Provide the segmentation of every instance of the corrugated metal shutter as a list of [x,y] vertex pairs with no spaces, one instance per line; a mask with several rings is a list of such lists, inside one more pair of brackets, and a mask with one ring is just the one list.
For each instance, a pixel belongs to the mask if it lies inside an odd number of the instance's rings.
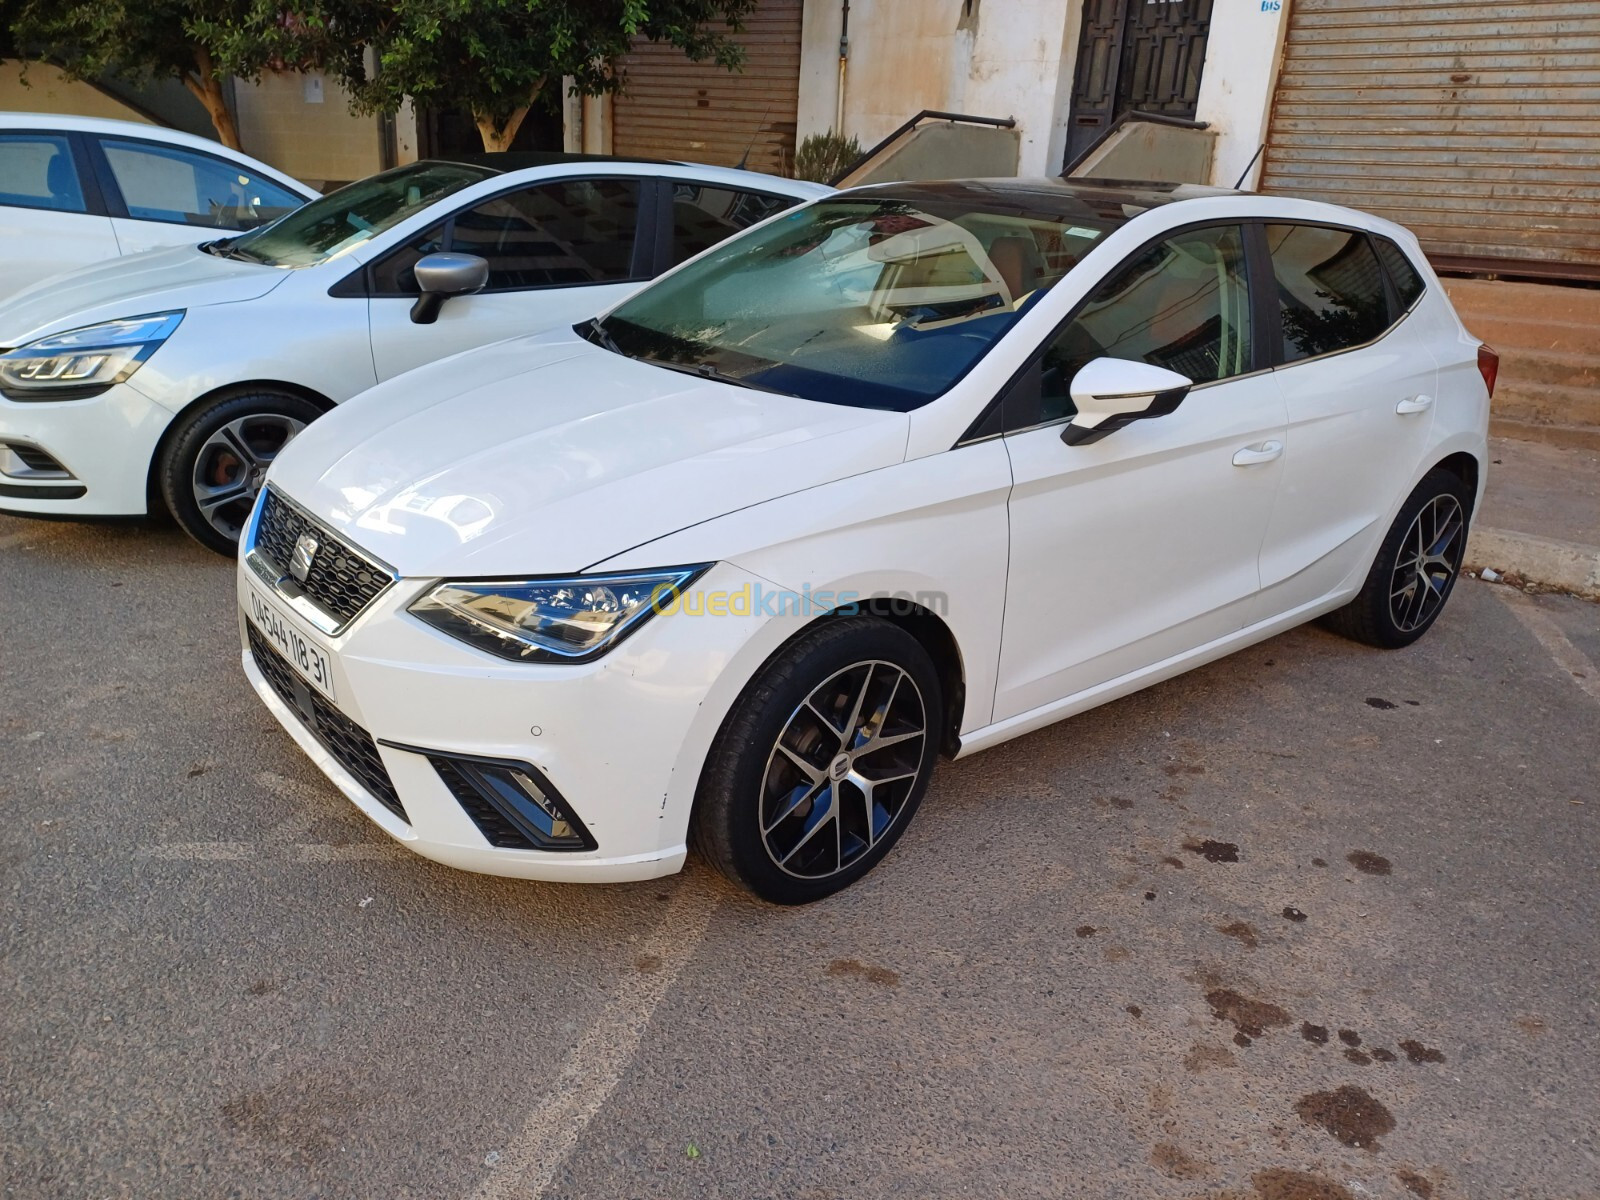
[[723,166],[737,165],[749,150],[748,166],[754,170],[786,175],[793,161],[798,101],[803,0],[762,0],[736,39],[746,49],[743,69],[732,73],[712,63],[694,63],[670,45],[642,42],[622,61],[627,75],[626,91],[615,99],[613,114],[613,147],[616,154],[687,160]]
[[1600,277],[1600,5],[1594,0],[1527,0],[1517,3],[1476,0],[1293,0],[1265,156],[1262,190],[1311,196],[1372,211],[1413,228],[1436,262],[1570,277]]

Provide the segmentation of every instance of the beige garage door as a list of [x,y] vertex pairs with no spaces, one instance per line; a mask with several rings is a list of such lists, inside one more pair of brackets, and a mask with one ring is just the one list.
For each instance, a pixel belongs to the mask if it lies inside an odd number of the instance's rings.
[[1262,190],[1311,196],[1370,210],[1413,228],[1437,263],[1579,278],[1600,278],[1600,3],[1595,0],[1410,0],[1293,0],[1265,157]]
[[786,175],[793,160],[799,83],[802,0],[762,0],[736,40],[746,48],[744,68],[733,74],[711,63],[694,63],[669,45],[641,42],[623,62],[627,75],[627,90],[616,98],[613,114],[613,147],[616,154],[696,161],[721,166],[735,166],[747,155],[750,169]]

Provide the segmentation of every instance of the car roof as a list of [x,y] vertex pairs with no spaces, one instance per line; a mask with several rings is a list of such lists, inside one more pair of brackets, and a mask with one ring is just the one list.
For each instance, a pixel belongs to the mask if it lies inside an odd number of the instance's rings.
[[1071,218],[1088,210],[1116,209],[1124,220],[1132,209],[1141,211],[1186,200],[1247,195],[1236,190],[1183,183],[1037,177],[1033,178],[996,178],[875,184],[849,189],[842,196],[901,201],[917,204],[955,202],[981,209]]
[[0,111],[0,129],[21,129],[63,133],[74,132],[123,136],[197,150],[248,166],[276,182],[287,183],[307,198],[316,198],[318,192],[284,172],[245,153],[223,146],[219,141],[152,123],[54,113]]
[[832,194],[835,190],[829,185],[758,172],[738,167],[726,167],[694,162],[643,157],[538,151],[509,151],[430,156],[418,162],[462,164],[501,174],[557,168],[574,164],[589,164],[600,168],[603,174],[627,173],[630,168],[644,168],[640,173],[653,177],[677,177],[680,172],[708,186],[738,188],[781,193],[801,200],[812,199]]

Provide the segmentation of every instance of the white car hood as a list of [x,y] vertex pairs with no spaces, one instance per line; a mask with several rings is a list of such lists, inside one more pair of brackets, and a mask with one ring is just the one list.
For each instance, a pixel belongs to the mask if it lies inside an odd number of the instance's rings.
[[905,414],[825,404],[704,380],[609,353],[564,331],[502,342],[420,368],[361,395],[308,427],[280,456],[269,477],[273,486],[359,546],[409,577],[534,575],[581,570],[633,547],[740,508],[903,461],[909,422]]
[[164,311],[256,299],[280,285],[289,271],[205,254],[192,245],[157,249],[113,259],[42,280],[0,302],[0,346],[15,347],[49,334],[112,320]]

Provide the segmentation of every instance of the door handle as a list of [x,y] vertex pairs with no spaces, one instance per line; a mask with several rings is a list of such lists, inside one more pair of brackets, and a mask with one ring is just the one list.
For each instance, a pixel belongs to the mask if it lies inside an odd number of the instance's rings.
[[1265,464],[1274,461],[1282,455],[1284,448],[1282,441],[1271,440],[1237,450],[1232,459],[1233,465],[1241,467]]
[[1433,398],[1426,394],[1420,394],[1416,396],[1401,400],[1397,405],[1395,410],[1398,415],[1411,414],[1423,412],[1430,408],[1433,403]]

